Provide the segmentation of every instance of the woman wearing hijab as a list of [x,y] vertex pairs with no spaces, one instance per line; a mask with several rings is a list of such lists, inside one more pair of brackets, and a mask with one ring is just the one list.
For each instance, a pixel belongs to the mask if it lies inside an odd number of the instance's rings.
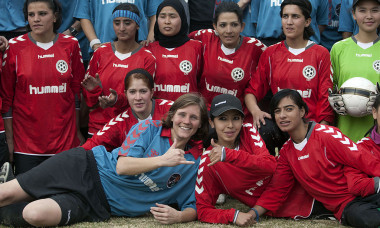
[[155,26],[154,31],[156,42],[152,43],[146,48],[151,51],[156,58],[156,75],[154,80],[155,84],[155,97],[164,99],[175,100],[182,95],[191,92],[197,92],[197,80],[200,73],[201,49],[201,45],[200,41],[190,40],[187,35],[188,27],[185,11],[180,1],[174,0],[166,0],[161,3],[157,9]]

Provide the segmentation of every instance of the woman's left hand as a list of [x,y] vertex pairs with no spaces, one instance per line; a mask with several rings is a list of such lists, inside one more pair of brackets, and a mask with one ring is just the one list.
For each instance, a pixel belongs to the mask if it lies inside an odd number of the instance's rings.
[[181,212],[167,205],[163,204],[156,203],[156,206],[158,207],[151,207],[150,211],[153,215],[156,220],[162,224],[171,224],[180,222]]
[[0,51],[2,52],[6,50],[4,49],[6,49],[8,45],[8,41],[7,40],[4,36],[0,36]]

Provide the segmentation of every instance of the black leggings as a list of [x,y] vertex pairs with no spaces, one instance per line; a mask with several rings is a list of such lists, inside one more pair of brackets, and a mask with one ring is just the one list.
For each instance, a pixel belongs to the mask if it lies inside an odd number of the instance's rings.
[[351,226],[356,227],[380,227],[380,194],[375,194],[362,198],[363,197],[358,197],[346,205],[342,214],[342,218],[341,220],[343,225]]

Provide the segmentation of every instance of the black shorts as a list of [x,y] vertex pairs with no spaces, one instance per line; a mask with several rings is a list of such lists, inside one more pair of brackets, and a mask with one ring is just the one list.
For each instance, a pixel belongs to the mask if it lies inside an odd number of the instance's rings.
[[61,225],[70,224],[74,222],[84,221],[103,221],[110,218],[110,208],[105,195],[100,179],[95,159],[92,151],[86,151],[82,148],[75,148],[55,155],[29,171],[16,177],[23,190],[31,196],[37,199],[51,198],[59,204],[62,210],[62,216]]
[[346,205],[343,211],[341,221],[343,225],[357,227],[380,227],[380,194],[375,194],[365,197],[358,197],[353,200]]

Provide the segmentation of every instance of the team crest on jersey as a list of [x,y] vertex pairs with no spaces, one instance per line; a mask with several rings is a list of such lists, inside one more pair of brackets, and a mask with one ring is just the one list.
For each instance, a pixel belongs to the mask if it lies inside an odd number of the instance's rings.
[[232,77],[234,81],[240,81],[244,78],[244,74],[245,74],[243,69],[239,68],[234,68],[231,73],[231,77]]
[[170,188],[171,188],[179,182],[181,178],[181,175],[177,173],[173,174],[172,174],[168,180],[167,183],[167,187]]
[[56,64],[56,68],[58,72],[62,73],[66,73],[68,69],[68,64],[63,60],[58,60]]
[[374,70],[378,73],[380,73],[380,60],[376,60],[375,62],[374,60],[373,66]]
[[309,65],[307,67],[306,65],[303,69],[303,75],[307,80],[308,81],[309,81],[315,77],[316,75],[316,70],[313,66]]
[[192,70],[192,66],[191,62],[187,60],[183,60],[180,64],[179,66],[181,71],[186,74],[190,73]]

